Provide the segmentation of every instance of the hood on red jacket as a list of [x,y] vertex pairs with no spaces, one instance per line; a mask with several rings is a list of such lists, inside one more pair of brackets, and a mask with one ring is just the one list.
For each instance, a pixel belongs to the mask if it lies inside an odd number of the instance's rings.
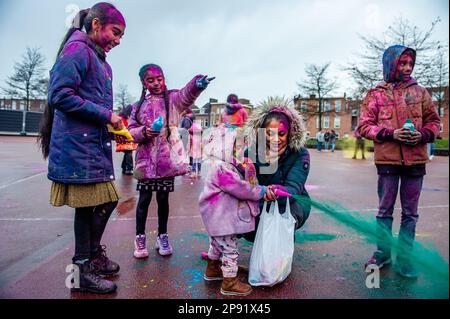
[[414,63],[415,65],[416,57],[416,52],[414,49],[401,45],[393,45],[385,50],[382,60],[383,66],[383,78],[386,83],[390,83],[395,82],[395,75],[398,62],[401,55],[406,51],[411,51]]

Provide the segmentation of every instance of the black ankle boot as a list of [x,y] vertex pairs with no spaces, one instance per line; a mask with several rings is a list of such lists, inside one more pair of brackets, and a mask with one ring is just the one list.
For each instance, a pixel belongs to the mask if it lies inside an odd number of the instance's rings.
[[100,294],[106,294],[115,292],[117,288],[116,284],[108,280],[102,278],[98,273],[98,268],[89,259],[81,261],[75,261],[75,265],[79,266],[79,287],[75,287],[71,288],[71,292],[84,292]]
[[97,268],[100,275],[108,276],[117,274],[119,272],[120,268],[120,267],[116,262],[112,261],[107,257],[106,252],[106,246],[102,245],[98,247],[96,252],[92,254],[92,262]]

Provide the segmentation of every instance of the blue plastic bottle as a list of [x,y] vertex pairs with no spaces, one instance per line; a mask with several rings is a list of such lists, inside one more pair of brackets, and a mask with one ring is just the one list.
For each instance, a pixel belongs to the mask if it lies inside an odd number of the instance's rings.
[[153,131],[160,132],[164,124],[164,122],[162,116],[159,116],[153,123],[151,127]]

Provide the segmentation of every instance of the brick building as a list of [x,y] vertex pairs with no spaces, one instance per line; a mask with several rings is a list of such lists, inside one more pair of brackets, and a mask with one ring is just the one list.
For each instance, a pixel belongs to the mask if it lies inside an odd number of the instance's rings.
[[[363,101],[347,98],[344,93],[344,97],[337,97],[323,98],[322,103],[322,131],[328,131],[334,130],[338,134],[339,138],[344,138],[352,136],[358,124],[361,105]],[[319,103],[318,99],[312,94],[309,98],[304,98],[297,96],[293,99],[298,111],[302,114],[305,120],[308,136],[315,138],[318,131],[319,123],[318,113]],[[433,100],[437,107],[441,118],[441,131],[440,136],[444,138],[449,138],[449,101],[448,96],[449,90],[448,86],[441,88],[428,88]]]
[[[2,98],[0,98],[0,109],[7,110],[26,110],[26,100],[24,99]],[[47,100],[45,99],[32,99],[28,101],[30,106],[28,111],[33,112],[44,112],[45,107],[47,104]]]
[[[324,98],[322,101],[322,131],[329,131],[334,130],[337,134],[339,138],[349,137],[357,126],[361,101],[357,101],[344,97],[336,97]],[[318,132],[319,124],[319,118],[318,114],[319,106],[319,101],[313,94],[308,98],[295,97],[294,102],[298,111],[301,113],[304,118],[308,136],[314,138]]]
[[449,138],[449,87],[447,86],[441,88],[437,87],[433,88],[427,88],[431,95],[434,103],[435,103],[441,118],[441,130],[440,136],[444,138]]
[[[193,109],[196,116],[196,121],[200,124],[202,128],[206,128],[219,125],[222,121],[222,115],[224,111],[226,103],[224,102],[220,102],[216,99],[210,98],[209,102],[205,104],[202,108],[198,109],[198,113],[196,109]],[[241,103],[246,110],[249,116],[250,116],[253,110],[253,106],[248,99],[239,99],[239,103]]]

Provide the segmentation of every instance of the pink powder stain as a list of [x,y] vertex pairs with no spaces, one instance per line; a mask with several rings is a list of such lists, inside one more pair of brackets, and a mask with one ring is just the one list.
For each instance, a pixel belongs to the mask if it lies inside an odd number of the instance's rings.
[[305,185],[306,190],[309,191],[313,191],[321,188],[321,186],[317,185]]
[[214,193],[213,197],[209,198],[208,200],[208,204],[212,206],[213,205],[214,205],[218,202],[219,198],[219,193],[215,194]]
[[280,135],[280,133],[286,133],[284,134],[288,133],[289,129],[289,122],[287,120],[283,119],[281,119],[279,123],[280,123],[278,131]]
[[225,173],[219,177],[219,185],[228,186],[228,185],[232,185],[234,182],[232,177],[230,173]]

